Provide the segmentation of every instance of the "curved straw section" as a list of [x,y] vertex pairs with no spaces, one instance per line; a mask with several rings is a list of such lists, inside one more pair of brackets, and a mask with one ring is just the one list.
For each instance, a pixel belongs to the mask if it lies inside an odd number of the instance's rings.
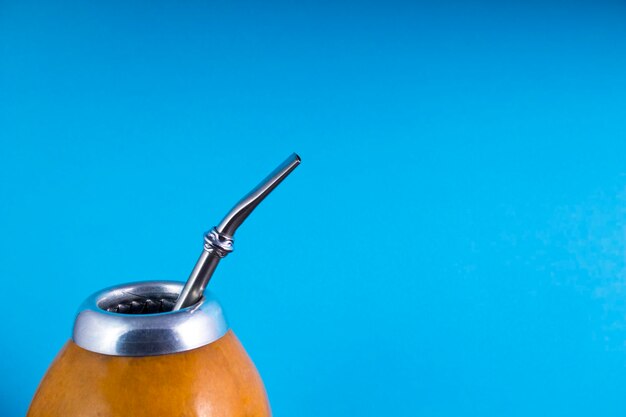
[[232,250],[233,236],[237,229],[250,214],[270,192],[276,188],[300,163],[301,159],[297,154],[293,153],[259,184],[236,204],[223,219],[219,225],[205,235],[205,245],[204,249],[174,306],[174,311],[195,304],[202,296],[207,285],[221,258],[225,256]]
[[237,229],[249,215],[268,194],[282,182],[299,164],[301,160],[297,154],[294,153],[289,157],[252,190],[235,205],[216,228],[219,233],[227,236],[232,237]]

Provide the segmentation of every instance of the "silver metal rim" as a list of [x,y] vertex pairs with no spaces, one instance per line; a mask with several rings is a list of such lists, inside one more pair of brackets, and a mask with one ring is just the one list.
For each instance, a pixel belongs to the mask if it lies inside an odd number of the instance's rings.
[[189,307],[175,311],[152,314],[124,314],[107,311],[99,307],[105,301],[128,294],[143,297],[152,297],[156,294],[166,294],[173,296],[179,295],[183,287],[183,283],[171,281],[150,281],[125,284],[108,288],[97,292],[86,299],[79,310],[74,323],[73,340],[78,346],[90,351],[107,355],[122,356],[146,356],[167,354],[188,351],[211,343],[221,338],[229,328],[221,306],[211,292],[207,291],[199,302]]

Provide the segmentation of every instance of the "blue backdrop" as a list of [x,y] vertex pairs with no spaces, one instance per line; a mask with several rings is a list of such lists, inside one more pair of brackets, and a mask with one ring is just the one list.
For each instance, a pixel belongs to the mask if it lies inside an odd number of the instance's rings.
[[236,252],[223,262],[210,285],[224,303],[231,323],[262,374],[276,416],[623,416],[626,412],[626,48],[625,5],[596,2],[528,2],[505,6],[497,2],[419,4],[415,2],[234,3],[230,2],[0,2],[0,268],[4,307],[0,344],[0,415],[23,415],[42,375],[70,334],[74,311],[88,294],[103,287],[127,281],[186,278],[201,249],[202,232],[214,225],[236,200],[293,150],[301,153],[303,164],[239,229]]

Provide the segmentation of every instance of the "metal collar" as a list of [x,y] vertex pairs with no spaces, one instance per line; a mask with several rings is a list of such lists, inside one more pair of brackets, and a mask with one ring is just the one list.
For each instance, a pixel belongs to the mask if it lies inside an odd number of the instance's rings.
[[181,310],[147,314],[127,314],[116,312],[123,309],[111,307],[118,306],[138,305],[142,303],[165,303],[173,305],[183,287],[182,283],[170,281],[152,281],[125,284],[105,289],[95,293],[85,300],[76,317],[73,332],[73,340],[79,346],[87,350],[107,355],[124,356],[141,356],[160,355],[186,351],[212,343],[222,337],[229,328],[220,305],[210,292],[205,292],[204,297],[197,303]]

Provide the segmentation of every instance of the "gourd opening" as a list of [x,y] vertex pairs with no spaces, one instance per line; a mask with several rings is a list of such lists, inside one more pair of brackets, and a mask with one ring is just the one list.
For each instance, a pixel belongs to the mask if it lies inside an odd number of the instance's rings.
[[133,294],[128,294],[128,296],[118,300],[107,300],[107,302],[99,303],[98,307],[109,312],[124,314],[154,314],[168,312],[172,311],[178,295],[155,295],[147,297],[140,297]]
[[98,298],[96,303],[98,308],[111,313],[137,315],[144,315],[164,313],[170,312],[174,310],[175,303],[179,296],[180,287],[167,285],[150,285],[150,282],[145,284],[133,285],[114,289],[110,291],[106,291]]

